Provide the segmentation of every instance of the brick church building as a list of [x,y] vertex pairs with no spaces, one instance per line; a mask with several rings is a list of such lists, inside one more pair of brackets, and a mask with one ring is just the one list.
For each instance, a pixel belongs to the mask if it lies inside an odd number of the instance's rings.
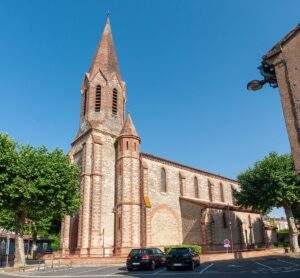
[[186,243],[200,244],[206,250],[224,250],[223,243],[224,239],[229,239],[236,250],[264,244],[267,236],[261,214],[237,207],[232,193],[240,187],[235,180],[155,156],[141,151],[141,140],[134,126],[131,116],[126,113],[127,92],[125,83],[122,79],[114,46],[109,18],[107,18],[102,36],[89,70],[84,77],[81,89],[80,129],[71,145],[70,159],[81,167],[81,183],[82,205],[76,216],[64,216],[61,232],[61,242],[63,255],[78,254],[82,256],[98,256],[125,255],[132,247],[149,246],[161,247],[168,245]]

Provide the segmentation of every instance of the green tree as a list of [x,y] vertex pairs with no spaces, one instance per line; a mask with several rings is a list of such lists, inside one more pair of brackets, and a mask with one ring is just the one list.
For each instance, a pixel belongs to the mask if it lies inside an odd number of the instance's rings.
[[[5,212],[6,218],[6,224],[5,228],[13,229],[16,236],[16,258],[15,260],[16,264],[25,264],[24,245],[23,236],[25,231],[33,227],[33,225],[46,228],[49,219],[57,217],[61,218],[64,214],[72,214],[78,209],[80,202],[79,170],[77,166],[73,165],[63,151],[56,149],[51,152],[44,147],[35,148],[31,146],[18,144],[12,140],[8,135],[0,134],[0,211]],[[15,221],[12,223],[11,218]]]
[[288,221],[291,250],[294,252],[299,252],[298,239],[298,234],[291,206],[300,200],[300,187],[297,181],[293,160],[291,155],[287,154],[283,155],[279,155],[276,153],[271,153],[260,161],[256,162],[253,167],[248,169],[240,174],[238,178],[241,188],[240,192],[236,192],[235,196],[239,205],[246,207],[251,207],[265,213],[270,211],[272,207],[283,207]]

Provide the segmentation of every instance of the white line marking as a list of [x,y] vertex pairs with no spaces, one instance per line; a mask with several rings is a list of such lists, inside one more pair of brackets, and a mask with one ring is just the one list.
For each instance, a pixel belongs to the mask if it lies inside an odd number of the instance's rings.
[[297,265],[297,264],[287,261],[279,259],[276,259],[281,262],[282,262],[293,265]]
[[300,271],[300,269],[291,269],[293,270],[288,270],[282,272],[293,272]]
[[158,270],[155,272],[151,274],[153,275],[157,275],[157,274],[162,272],[166,270],[163,268]]
[[206,267],[199,272],[201,275],[203,273],[208,269],[214,265],[214,263],[212,263]]
[[253,260],[252,262],[253,262],[264,267],[269,269],[274,270],[273,268],[267,265],[257,262]]

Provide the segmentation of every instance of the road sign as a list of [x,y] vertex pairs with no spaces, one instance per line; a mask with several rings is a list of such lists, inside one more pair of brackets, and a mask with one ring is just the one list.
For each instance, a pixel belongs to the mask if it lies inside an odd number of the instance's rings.
[[230,247],[230,240],[229,239],[225,239],[223,242],[224,244],[224,248],[226,248],[227,250],[228,253],[228,248]]

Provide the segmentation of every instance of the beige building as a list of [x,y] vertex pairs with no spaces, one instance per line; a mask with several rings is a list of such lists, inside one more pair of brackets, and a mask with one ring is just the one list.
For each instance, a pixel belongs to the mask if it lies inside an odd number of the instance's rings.
[[232,192],[240,188],[235,180],[184,165],[146,153],[141,152],[141,140],[125,107],[127,99],[126,85],[121,76],[113,41],[109,19],[107,19],[104,30],[89,71],[85,74],[81,89],[81,103],[80,128],[72,144],[70,154],[71,160],[81,166],[81,183],[82,205],[76,217],[65,216],[62,226],[61,237],[63,254],[79,254],[83,256],[119,255],[127,254],[130,248],[142,246],[155,246],[160,247],[173,244],[190,243],[202,245],[205,250],[223,250],[223,239],[229,239],[236,250],[256,245],[263,245],[265,241],[265,230],[261,215],[252,211],[236,207]]

